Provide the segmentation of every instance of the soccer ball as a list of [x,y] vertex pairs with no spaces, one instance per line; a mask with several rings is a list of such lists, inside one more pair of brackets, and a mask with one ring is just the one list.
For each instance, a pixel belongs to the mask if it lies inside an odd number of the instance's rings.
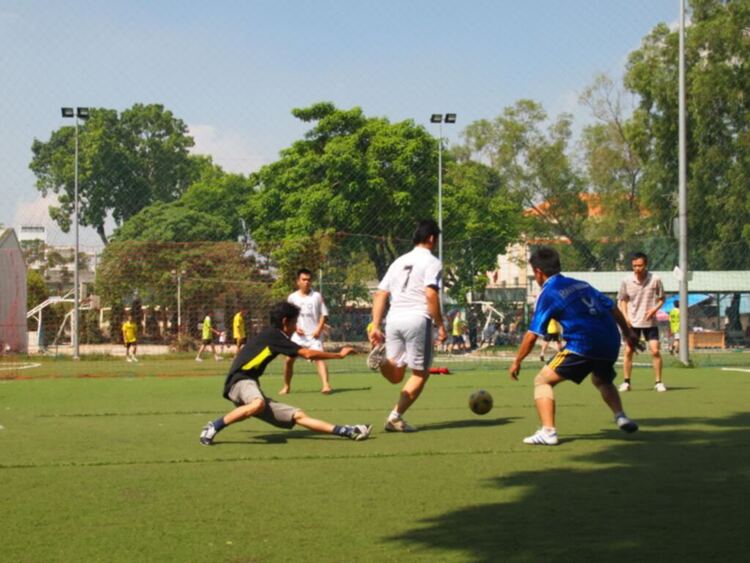
[[469,407],[475,414],[482,415],[486,414],[493,408],[493,399],[489,392],[483,390],[479,390],[472,393],[469,398]]

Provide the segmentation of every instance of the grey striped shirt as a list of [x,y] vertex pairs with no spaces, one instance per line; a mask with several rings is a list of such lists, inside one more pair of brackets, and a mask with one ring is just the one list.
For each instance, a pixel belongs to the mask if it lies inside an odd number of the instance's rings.
[[664,291],[662,283],[659,277],[649,272],[643,282],[639,282],[634,272],[622,281],[617,297],[618,301],[626,301],[629,320],[632,327],[637,328],[645,328],[657,326],[656,315],[650,319],[646,319],[647,312],[656,306],[659,301],[664,298]]

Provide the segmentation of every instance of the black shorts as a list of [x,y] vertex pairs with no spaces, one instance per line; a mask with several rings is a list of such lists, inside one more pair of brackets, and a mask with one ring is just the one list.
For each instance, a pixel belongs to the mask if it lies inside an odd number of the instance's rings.
[[560,337],[559,333],[555,333],[549,334],[550,333],[543,335],[543,340],[547,342],[554,341],[554,342],[558,342],[560,341]]
[[134,349],[137,345],[136,341],[132,341],[134,342],[129,342],[125,343],[126,349],[127,350],[128,350],[132,347],[134,347]]
[[452,338],[452,343],[455,344],[466,344],[462,335],[453,335]]
[[203,339],[202,342],[205,345],[209,345],[213,343],[212,339]]
[[659,334],[658,327],[651,327],[639,328],[633,327],[633,329],[637,335],[639,340],[643,337],[643,340],[650,341],[654,340],[659,341]]
[[554,356],[547,365],[551,369],[558,375],[564,379],[573,381],[579,384],[591,373],[606,382],[611,382],[615,379],[616,373],[614,368],[615,360],[605,360],[588,358],[572,353],[567,350],[563,350]]

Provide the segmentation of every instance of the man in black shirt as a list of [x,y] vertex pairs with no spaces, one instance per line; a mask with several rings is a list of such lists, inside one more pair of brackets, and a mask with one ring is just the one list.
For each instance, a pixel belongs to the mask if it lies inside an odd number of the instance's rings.
[[290,429],[297,424],[317,432],[333,434],[355,440],[365,440],[369,435],[372,425],[336,425],[310,417],[298,408],[275,401],[265,396],[260,388],[259,379],[267,366],[279,353],[291,357],[299,356],[309,360],[341,359],[354,352],[353,348],[344,346],[338,354],[302,348],[289,338],[295,331],[300,308],[285,301],[274,306],[270,313],[270,325],[243,347],[235,359],[225,380],[223,396],[234,403],[236,408],[224,416],[204,426],[200,435],[200,443],[207,446],[212,445],[215,435],[228,425],[254,416],[274,426]]

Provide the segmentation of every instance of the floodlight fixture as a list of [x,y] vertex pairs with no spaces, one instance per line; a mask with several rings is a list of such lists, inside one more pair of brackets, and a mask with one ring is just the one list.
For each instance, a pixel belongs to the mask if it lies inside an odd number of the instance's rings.
[[77,110],[77,117],[83,119],[88,119],[90,116],[89,108],[87,107],[78,107]]
[[61,113],[63,118],[72,118],[75,116],[74,112],[74,108],[70,107],[62,107],[61,109]]
[[441,114],[432,114],[430,119],[431,123],[442,123],[443,115]]
[[457,114],[453,113],[447,113],[445,116],[445,123],[455,123],[456,121]]

